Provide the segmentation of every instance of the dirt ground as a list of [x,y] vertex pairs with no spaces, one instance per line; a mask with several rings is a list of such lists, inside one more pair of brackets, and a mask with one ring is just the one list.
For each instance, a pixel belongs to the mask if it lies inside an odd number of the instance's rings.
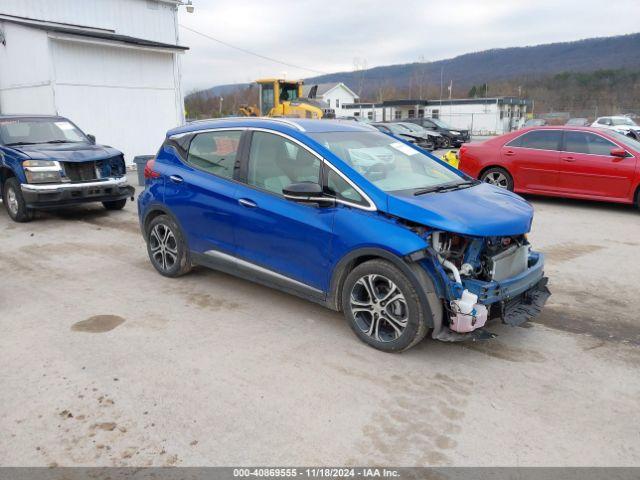
[[640,213],[630,207],[533,198],[536,213],[531,242],[546,254],[552,296],[541,318],[520,328],[491,325],[498,338],[481,343],[447,344],[427,340],[402,355],[383,354],[357,341],[340,314],[275,291],[202,268],[176,281],[158,276],[148,261],[132,202],[121,212],[108,212],[96,205],[43,214],[30,224],[13,224],[2,207],[0,219],[0,464],[4,466],[287,465],[640,466],[640,321],[637,314],[640,295]]

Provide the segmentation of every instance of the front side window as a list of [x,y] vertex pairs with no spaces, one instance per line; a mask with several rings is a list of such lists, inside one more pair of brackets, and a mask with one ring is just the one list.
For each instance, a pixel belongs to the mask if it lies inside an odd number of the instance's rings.
[[0,142],[8,146],[13,145],[71,143],[90,142],[87,138],[80,130],[67,120],[63,119],[39,118],[18,118],[10,119],[0,120]]
[[360,195],[354,187],[337,173],[331,169],[327,169],[327,186],[329,193],[333,195],[340,200],[359,205],[367,206],[368,204],[364,198]]
[[562,132],[557,130],[539,130],[535,131],[529,132],[513,140],[507,144],[507,146],[518,147],[542,150],[559,150],[559,146],[562,134]]
[[564,150],[568,152],[610,156],[611,149],[619,148],[612,142],[598,135],[586,132],[567,131],[565,134],[565,143]]
[[294,183],[305,182],[319,183],[321,162],[317,157],[296,143],[278,135],[255,131],[252,135],[247,178],[247,183],[273,193],[281,195],[284,188]]
[[312,133],[308,135],[329,150],[383,191],[397,191],[435,187],[446,184],[464,183],[464,178],[417,150],[393,138],[378,132],[357,132],[332,132]]
[[190,143],[187,159],[188,163],[198,169],[210,173],[226,178],[233,178],[234,168],[239,144],[242,131],[220,131],[218,132],[204,132],[196,135]]

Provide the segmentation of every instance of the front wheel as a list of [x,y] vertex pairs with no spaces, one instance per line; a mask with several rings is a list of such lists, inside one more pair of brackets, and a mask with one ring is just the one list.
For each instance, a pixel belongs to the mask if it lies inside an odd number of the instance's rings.
[[397,267],[385,260],[371,260],[358,266],[351,271],[345,280],[342,292],[342,307],[345,316],[355,334],[365,343],[377,349],[387,352],[399,352],[411,348],[424,338],[428,329],[425,317],[425,311],[422,307],[417,292],[409,280]]
[[33,211],[27,208],[22,192],[19,181],[14,177],[10,177],[5,182],[3,186],[2,193],[3,202],[8,213],[12,220],[19,222],[27,222],[33,219]]
[[499,167],[494,167],[486,170],[480,177],[481,181],[513,192],[514,186],[513,179],[509,173],[504,169]]
[[119,210],[123,209],[126,205],[127,201],[126,197],[125,199],[123,199],[112,201],[108,201],[102,202],[103,206],[108,210]]

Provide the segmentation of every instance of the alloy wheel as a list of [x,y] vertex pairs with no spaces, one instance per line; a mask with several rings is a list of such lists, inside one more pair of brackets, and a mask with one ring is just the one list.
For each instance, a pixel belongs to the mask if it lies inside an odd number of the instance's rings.
[[7,206],[11,214],[15,217],[18,213],[19,207],[18,199],[15,191],[13,187],[9,187],[7,191]]
[[178,258],[178,248],[175,236],[171,229],[163,223],[159,223],[152,228],[149,239],[149,243],[152,256],[155,262],[160,266],[163,271],[168,271],[174,266]]
[[368,274],[356,281],[352,289],[350,299],[351,312],[358,327],[362,332],[378,341],[388,342],[398,339],[402,334],[407,326],[409,313],[406,299],[396,284],[384,276],[376,274]]
[[494,171],[487,174],[484,178],[484,182],[501,188],[508,189],[508,179],[503,173]]

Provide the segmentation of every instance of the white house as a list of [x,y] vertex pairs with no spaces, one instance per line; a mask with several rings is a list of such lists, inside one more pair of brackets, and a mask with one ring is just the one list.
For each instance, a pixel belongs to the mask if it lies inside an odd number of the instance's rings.
[[390,100],[374,104],[353,104],[344,106],[345,111],[350,112],[345,116],[355,116],[364,120],[379,121],[387,121],[420,118],[425,117],[438,118],[455,128],[468,130],[475,135],[499,135],[520,128],[525,122],[528,109],[533,105],[531,100],[512,97],[495,97],[493,98],[478,98],[435,100]]
[[359,96],[344,84],[345,83],[340,82],[338,83],[308,84],[303,86],[303,94],[306,98],[314,86],[317,86],[316,97],[328,103],[329,107],[334,109],[337,117],[346,116],[347,114],[344,108],[345,105],[355,103],[359,101]]
[[0,0],[0,114],[55,114],[68,117],[87,133],[95,134],[99,143],[110,145],[123,151],[129,164],[136,155],[155,154],[167,130],[185,122],[180,77],[180,54],[188,48],[179,45],[177,11],[182,2],[178,0]]

